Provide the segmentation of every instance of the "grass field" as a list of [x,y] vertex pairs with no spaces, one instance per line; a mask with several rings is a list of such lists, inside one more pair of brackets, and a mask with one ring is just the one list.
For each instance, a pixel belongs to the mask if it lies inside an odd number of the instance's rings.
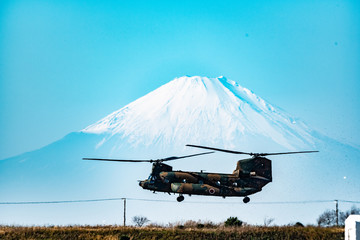
[[84,239],[133,240],[144,239],[148,240],[173,239],[183,240],[194,239],[210,239],[223,240],[238,239],[242,240],[255,239],[269,240],[274,239],[289,239],[287,240],[301,239],[318,240],[316,239],[331,240],[335,240],[344,239],[344,228],[301,227],[257,227],[251,226],[224,228],[226,227],[208,228],[204,227],[200,228],[175,227],[171,228],[151,227],[144,227],[140,228],[134,227],[106,226],[72,226],[32,227],[9,226],[0,226],[0,240],[17,239],[60,239],[64,240],[69,239]]

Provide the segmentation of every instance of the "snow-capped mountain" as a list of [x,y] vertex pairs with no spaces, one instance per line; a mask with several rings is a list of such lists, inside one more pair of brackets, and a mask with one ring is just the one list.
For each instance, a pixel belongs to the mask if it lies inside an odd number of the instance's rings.
[[86,128],[81,132],[108,135],[97,146],[99,147],[112,137],[120,138],[121,142],[125,141],[134,146],[140,145],[145,146],[155,145],[160,146],[167,146],[171,145],[182,146],[186,143],[195,143],[220,144],[225,147],[246,146],[251,139],[257,139],[263,142],[277,144],[287,149],[308,148],[313,146],[315,140],[311,135],[311,130],[302,122],[296,121],[285,112],[273,106],[247,89],[235,82],[224,77],[212,78],[195,76],[191,77],[184,77],[177,78],[102,119],[96,123]]
[[[279,205],[270,208],[266,205],[216,205],[178,204],[173,196],[159,194],[155,195],[139,187],[137,180],[146,178],[152,165],[142,164],[119,164],[111,162],[82,161],[82,157],[143,158],[161,158],[193,152],[199,153],[199,149],[187,149],[184,144],[197,144],[248,152],[279,152],[285,150],[320,150],[317,154],[301,155],[271,156],[273,163],[273,182],[264,188],[263,191],[252,196],[252,201],[290,201],[324,199],[360,199],[358,184],[360,180],[358,160],[360,156],[359,150],[318,133],[299,120],[292,117],[284,111],[272,105],[237,83],[223,77],[213,78],[193,76],[177,78],[80,131],[68,134],[62,139],[40,149],[0,161],[0,202],[9,201],[42,201],[122,197],[144,199],[167,200],[168,202],[158,202],[131,201],[127,206],[129,216],[144,215],[155,221],[165,223],[182,219],[208,219],[214,221],[224,221],[227,217],[236,215],[251,223],[261,223],[266,216],[275,217],[277,224],[287,224],[292,221],[299,221],[312,224],[325,207],[321,205],[303,207]],[[86,205],[38,206],[48,211],[39,211],[36,206],[0,206],[0,224],[99,224],[99,218],[106,219],[108,223],[122,223],[120,216],[121,203],[106,204]],[[174,169],[199,171],[203,169],[212,172],[232,172],[239,157],[223,153],[215,153],[207,155],[171,162]],[[192,196],[197,202],[216,201],[216,199]],[[285,214],[286,210],[292,214]]]

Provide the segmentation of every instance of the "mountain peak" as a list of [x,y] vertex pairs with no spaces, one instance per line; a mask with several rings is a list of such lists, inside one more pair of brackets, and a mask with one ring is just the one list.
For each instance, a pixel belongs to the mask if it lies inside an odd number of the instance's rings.
[[[151,194],[138,187],[136,180],[147,174],[150,166],[146,164],[117,164],[81,161],[83,157],[134,159],[154,159],[177,155],[190,155],[190,151],[200,151],[195,149],[184,148],[185,144],[192,144],[210,146],[247,152],[281,152],[286,149],[298,151],[305,150],[319,150],[320,154],[290,155],[278,159],[273,163],[274,184],[260,195],[254,195],[263,199],[286,200],[300,199],[307,195],[316,198],[335,199],[339,196],[349,199],[359,199],[358,183],[360,179],[358,172],[358,162],[360,151],[312,131],[300,121],[295,121],[285,112],[267,102],[248,89],[242,87],[235,81],[222,77],[212,78],[196,76],[190,77],[186,76],[175,79],[109,115],[79,132],[69,134],[64,138],[38,150],[0,161],[0,196],[4,202],[8,197],[35,196],[45,196],[52,199],[62,198],[64,193],[74,198],[83,198],[86,194],[103,196],[117,194],[131,198],[146,199]],[[209,172],[230,172],[240,156],[218,153],[201,158],[170,162],[174,169],[189,171],[195,171],[206,168]],[[194,219],[199,215],[212,217],[211,207],[200,212],[196,212],[196,207],[189,204],[188,219]],[[16,221],[23,222],[23,210],[14,215],[12,211],[1,215],[3,222]],[[85,216],[90,212],[86,206],[74,214],[76,221],[88,224],[84,217],[76,218],[76,216]],[[55,223],[62,216],[67,222],[69,216],[66,211],[54,208],[52,212],[57,211]],[[303,208],[309,216],[320,209]],[[143,202],[134,203],[133,209],[142,208]],[[256,214],[264,214],[264,209],[257,209]],[[167,195],[157,195],[154,199],[161,199]],[[164,214],[156,217],[163,219],[168,215]],[[273,211],[281,211],[283,205]],[[184,212],[182,207],[178,209],[179,213]],[[253,209],[247,214],[254,215]],[[321,179],[321,184],[313,185]],[[149,216],[154,213],[144,212]],[[164,207],[160,203],[159,210]],[[97,209],[104,211],[102,206]],[[294,192],[294,186],[299,190]],[[36,214],[38,209],[32,209]]]
[[278,145],[286,149],[294,149],[298,147],[307,147],[313,143],[309,128],[300,122],[295,123],[289,115],[283,111],[274,107],[248,89],[242,87],[236,82],[221,76],[217,78],[212,78],[197,76],[184,76],[175,79],[133,102],[82,130],[82,132],[108,135],[100,145],[110,138],[116,137],[134,146],[140,144],[145,146],[162,145],[185,145],[185,143],[196,143],[219,144],[229,147],[233,147],[238,145],[247,146],[247,142],[259,141],[269,145]]

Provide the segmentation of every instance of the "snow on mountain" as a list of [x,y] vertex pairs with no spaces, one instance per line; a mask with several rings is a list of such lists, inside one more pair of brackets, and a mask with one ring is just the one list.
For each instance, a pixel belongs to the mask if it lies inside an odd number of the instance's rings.
[[[173,195],[161,194],[156,195],[139,187],[137,180],[146,178],[151,168],[150,164],[140,164],[82,161],[82,157],[90,157],[136,159],[160,158],[201,151],[184,147],[187,143],[198,144],[249,152],[276,152],[286,150],[320,150],[315,154],[306,154],[271,156],[273,172],[273,182],[264,188],[261,192],[251,196],[253,202],[282,201],[293,201],[317,199],[338,199],[355,200],[360,198],[358,183],[360,179],[358,172],[359,166],[360,150],[334,140],[312,130],[299,120],[295,120],[284,111],[270,104],[247,89],[234,82],[223,77],[211,78],[194,76],[177,78],[115,112],[81,131],[68,134],[62,139],[40,149],[0,161],[0,201],[35,201],[79,199],[93,199],[115,197],[164,200],[169,202],[152,202],[130,201],[126,208],[130,216],[143,215],[161,223],[178,221],[180,219],[207,219],[217,222],[224,221],[227,217],[236,215],[251,223],[261,223],[266,216],[276,217],[277,224],[287,224],[292,221],[300,221],[304,223],[312,223],[327,206],[323,205],[271,205],[217,205],[215,209],[213,204],[178,204]],[[99,204],[28,206],[1,206],[0,224],[100,224],[99,219],[107,219],[108,223],[119,223],[123,221],[114,209],[122,209],[122,204],[106,202]],[[210,172],[231,172],[240,156],[222,153],[213,154],[171,162],[174,169],[197,171],[204,169]],[[217,201],[211,198],[191,196],[197,202]],[[228,198],[220,200],[228,203],[242,200]]]
[[184,76],[173,80],[93,124],[81,131],[85,133],[103,134],[108,135],[98,143],[97,147],[99,147],[111,138],[115,137],[127,142],[134,146],[142,145],[146,146],[155,145],[166,146],[170,145],[182,146],[186,143],[220,144],[226,147],[244,146],[253,139],[276,144],[290,150],[301,148],[308,148],[314,145],[314,139],[311,135],[311,130],[302,122],[296,121],[285,112],[275,107],[237,83],[224,77],[212,78],[195,76],[191,77]]

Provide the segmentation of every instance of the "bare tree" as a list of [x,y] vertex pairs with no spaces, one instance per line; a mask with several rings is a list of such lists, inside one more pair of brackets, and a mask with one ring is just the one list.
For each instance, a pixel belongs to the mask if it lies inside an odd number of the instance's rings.
[[340,226],[344,226],[345,225],[345,221],[348,216],[352,214],[360,214],[360,209],[355,207],[356,206],[351,206],[353,207],[349,210],[345,212],[339,211],[338,216],[336,215],[336,211],[334,210],[327,210],[322,213],[318,218],[317,220],[318,226],[328,227],[332,226],[336,226],[336,222],[337,218],[339,219],[338,223]]
[[321,214],[318,218],[317,220],[318,226],[328,227],[331,226],[335,226],[336,224],[336,220],[337,216],[336,215],[336,211],[334,210],[327,210]]
[[264,226],[268,226],[272,224],[275,219],[273,218],[269,218],[265,217],[264,220]]
[[351,209],[345,212],[340,212],[339,220],[339,224],[341,225],[345,225],[345,221],[347,218],[349,216],[353,214],[360,214],[360,208],[356,208],[356,206],[352,206]]
[[132,220],[135,224],[135,226],[140,227],[141,227],[145,224],[150,221],[147,217],[141,216],[134,216]]

